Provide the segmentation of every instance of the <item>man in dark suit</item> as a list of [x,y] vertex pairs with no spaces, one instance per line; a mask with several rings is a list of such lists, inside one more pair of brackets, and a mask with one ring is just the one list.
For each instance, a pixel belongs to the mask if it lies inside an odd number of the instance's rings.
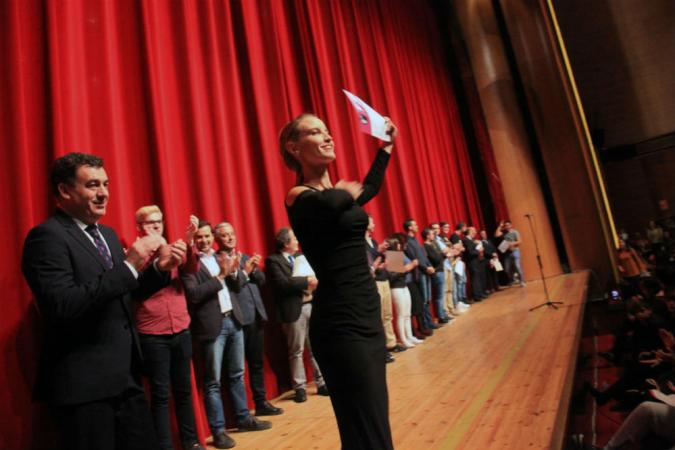
[[481,242],[477,238],[477,233],[475,227],[468,227],[465,233],[465,237],[462,242],[466,250],[464,254],[470,274],[470,280],[474,301],[481,301],[487,298],[487,294],[485,291],[486,279],[486,271],[485,266],[488,262],[485,258],[484,249]]
[[139,378],[141,355],[138,338],[131,314],[131,298],[144,298],[169,283],[169,272],[185,257],[186,244],[181,241],[171,244],[166,251],[160,249],[163,244],[159,236],[149,236],[138,239],[125,253],[114,229],[96,223],[105,215],[109,196],[107,175],[101,158],[88,154],[70,153],[56,160],[51,170],[51,183],[59,208],[53,216],[30,231],[25,241],[22,264],[23,273],[36,298],[44,323],[44,341],[36,386],[36,399],[48,402],[52,407],[62,435],[63,447],[71,449],[157,449],[153,424]]
[[433,323],[429,305],[431,297],[431,282],[429,277],[435,273],[435,271],[428,258],[428,256],[424,248],[416,238],[419,228],[415,220],[409,218],[404,222],[403,227],[408,239],[405,252],[410,260],[418,259],[419,265],[413,270],[413,277],[414,281],[418,286],[424,301],[422,318],[422,323],[418,324],[421,333],[425,335],[431,335],[435,329],[440,327]]
[[[283,414],[283,409],[274,406],[267,401],[264,380],[263,356],[264,352],[264,332],[263,323],[268,320],[267,313],[262,298],[260,289],[265,283],[265,273],[258,268],[261,258],[260,254],[247,255],[242,253],[240,263],[239,272],[243,278],[243,282],[237,295],[242,315],[241,322],[244,338],[244,350],[249,373],[249,381],[253,396],[257,416]],[[237,237],[234,227],[229,223],[223,222],[215,226],[214,234],[218,249],[231,257],[236,256]]]
[[244,342],[242,325],[245,321],[243,312],[237,297],[243,283],[243,276],[239,270],[240,255],[229,256],[222,252],[216,253],[213,248],[214,236],[209,222],[201,221],[198,226],[198,230],[194,237],[195,244],[199,253],[200,268],[196,273],[181,273],[191,319],[191,329],[194,340],[199,342],[204,358],[204,399],[209,424],[214,439],[213,444],[216,448],[230,448],[235,446],[235,441],[226,433],[224,409],[221,394],[221,370],[225,362],[229,383],[229,391],[239,431],[257,431],[271,428],[271,422],[261,421],[250,415],[244,383]]
[[318,366],[311,352],[309,337],[309,321],[311,316],[312,296],[311,292],[318,286],[318,280],[313,276],[293,276],[293,269],[298,248],[298,241],[293,232],[290,228],[280,228],[275,237],[277,252],[269,256],[266,260],[266,266],[276,298],[276,302],[283,330],[287,339],[288,355],[292,381],[295,392],[294,401],[299,403],[306,401],[306,377],[303,356],[305,346],[309,349],[316,383],[319,395],[328,395],[328,391]]

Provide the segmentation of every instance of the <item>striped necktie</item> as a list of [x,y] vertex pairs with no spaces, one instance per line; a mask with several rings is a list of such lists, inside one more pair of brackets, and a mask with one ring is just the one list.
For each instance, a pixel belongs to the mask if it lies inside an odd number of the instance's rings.
[[113,263],[111,255],[99,232],[98,227],[94,224],[86,226],[85,230],[93,239],[96,247],[99,253],[103,259],[107,268],[110,269],[113,267]]

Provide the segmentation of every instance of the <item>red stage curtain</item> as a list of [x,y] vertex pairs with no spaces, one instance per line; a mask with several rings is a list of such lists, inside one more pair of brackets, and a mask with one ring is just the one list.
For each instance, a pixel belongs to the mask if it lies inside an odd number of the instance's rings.
[[[2,448],[49,448],[45,410],[29,401],[35,374],[39,325],[32,297],[20,273],[21,244],[29,228],[46,218],[54,210],[47,177],[52,158],[71,151],[93,152],[104,157],[111,182],[111,203],[104,223],[114,226],[127,242],[135,237],[133,213],[140,205],[156,203],[164,210],[169,238],[181,236],[190,213],[215,222],[228,219],[237,229],[243,252],[271,252],[273,231],[288,222],[282,201],[295,176],[284,168],[277,147],[277,132],[284,123],[301,112],[312,111],[324,118],[336,142],[338,159],[331,170],[334,179],[362,179],[374,155],[375,141],[357,131],[356,120],[341,91],[343,87],[355,93],[394,119],[401,133],[382,192],[368,207],[378,224],[377,238],[400,228],[404,218],[413,217],[422,225],[434,220],[481,222],[481,212],[443,47],[437,12],[426,2],[404,0],[264,1],[7,0],[0,2],[0,140],[2,155],[0,190],[4,215],[0,231],[8,240],[0,272],[5,299],[0,325],[3,368],[0,372],[2,410],[0,428]],[[267,385],[272,397],[287,383],[287,375],[273,364],[286,364],[282,348],[268,348]],[[199,410],[201,428],[204,432],[203,410]]]

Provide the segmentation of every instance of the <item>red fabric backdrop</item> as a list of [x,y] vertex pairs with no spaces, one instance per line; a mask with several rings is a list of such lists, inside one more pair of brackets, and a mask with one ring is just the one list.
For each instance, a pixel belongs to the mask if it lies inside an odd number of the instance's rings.
[[[3,365],[0,375],[0,448],[48,448],[49,422],[42,407],[30,403],[38,349],[38,323],[32,297],[19,271],[22,241],[30,227],[45,219],[54,210],[47,179],[51,159],[70,151],[85,151],[103,155],[111,182],[110,210],[104,220],[128,240],[135,238],[133,213],[140,205],[156,203],[164,209],[169,238],[181,235],[190,212],[214,222],[229,220],[237,228],[242,251],[270,253],[274,230],[288,222],[282,201],[295,176],[284,168],[276,144],[278,130],[290,117],[311,110],[326,120],[335,140],[338,158],[332,169],[334,179],[362,179],[374,155],[375,141],[357,131],[356,120],[340,89],[349,89],[394,119],[401,133],[382,192],[368,207],[378,225],[377,237],[401,228],[402,221],[409,216],[424,224],[431,220],[466,220],[481,224],[481,213],[443,46],[436,10],[424,2],[375,0],[363,1],[262,1],[7,0],[0,2],[0,138],[3,160],[0,169],[0,193],[4,214],[0,234],[8,238],[0,271],[5,298],[0,319],[0,343]],[[277,343],[268,349],[267,385],[271,397],[288,385],[283,348]],[[274,324],[270,324],[269,341],[279,336]],[[200,408],[200,427],[205,426]]]

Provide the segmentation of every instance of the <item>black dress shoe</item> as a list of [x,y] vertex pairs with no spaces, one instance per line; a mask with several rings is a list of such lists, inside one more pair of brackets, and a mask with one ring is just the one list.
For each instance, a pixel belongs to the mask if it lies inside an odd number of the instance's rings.
[[392,363],[396,360],[390,352],[387,352],[385,358],[385,363]]
[[255,413],[256,416],[266,416],[279,415],[283,413],[283,409],[274,406],[270,403],[268,401],[264,401],[264,402],[257,405],[256,404]]
[[439,324],[447,324],[450,320],[447,318],[441,318],[438,320]]
[[299,388],[295,390],[295,394],[294,399],[293,397],[294,402],[299,403],[305,402],[307,400],[305,388]]
[[270,429],[272,427],[272,423],[268,421],[260,420],[253,416],[250,415],[243,420],[238,422],[237,426],[239,431],[258,431]]
[[402,352],[407,350],[407,348],[397,344],[397,345],[391,348],[392,349],[387,349],[388,352],[396,352],[394,353]]
[[227,449],[235,447],[236,443],[225,431],[219,433],[214,436],[212,445],[219,449]]
[[325,396],[329,396],[329,391],[326,385],[325,384],[317,388],[317,395]]

